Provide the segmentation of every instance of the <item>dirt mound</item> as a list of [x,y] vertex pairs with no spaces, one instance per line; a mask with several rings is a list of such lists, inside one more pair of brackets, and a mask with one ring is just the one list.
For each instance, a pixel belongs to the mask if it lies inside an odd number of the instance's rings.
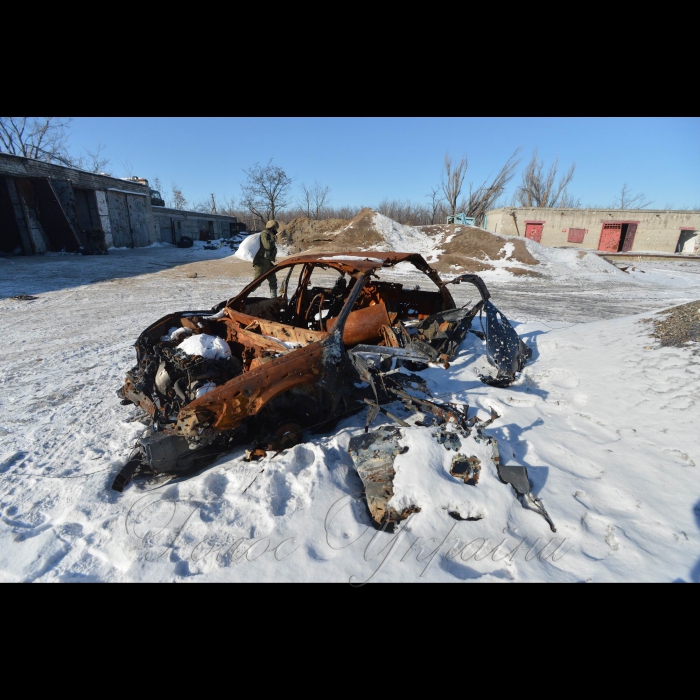
[[461,255],[450,254],[440,255],[438,262],[431,263],[431,267],[442,273],[463,273],[467,272],[472,273],[478,273],[485,270],[490,270],[494,269],[492,265]]
[[334,243],[343,250],[347,251],[368,249],[371,246],[375,246],[380,245],[385,242],[383,237],[377,228],[374,221],[374,217],[377,212],[370,208],[364,208],[354,217],[340,233],[337,239]]
[[285,246],[290,254],[330,251],[340,252],[344,251],[365,250],[374,246],[381,246],[386,241],[374,221],[375,211],[370,208],[364,208],[350,221],[339,219],[313,220],[305,217],[298,217],[285,226],[278,235],[281,244]]
[[513,275],[541,276],[529,267],[493,265],[488,261],[511,261],[516,264],[531,266],[539,265],[539,261],[530,254],[521,238],[498,235],[479,228],[456,224],[439,224],[420,228],[422,232],[434,238],[436,247],[443,251],[432,265],[440,272],[478,272],[503,267]]
[[[304,217],[295,218],[281,229],[278,236],[281,245],[285,246],[289,255],[332,251],[337,252],[373,249],[378,250],[414,250],[424,255],[438,271],[443,273],[480,272],[503,267],[512,274],[540,276],[530,268],[538,264],[538,260],[529,253],[522,239],[494,234],[478,228],[455,224],[447,224],[419,227],[404,226],[382,216],[370,208],[364,208],[350,221],[339,219],[315,220]],[[434,253],[435,249],[443,251],[435,258]],[[495,266],[491,261],[499,261]]]
[[505,244],[509,242],[513,244],[513,251],[507,259],[527,265],[536,265],[540,262],[529,253],[522,238],[498,235],[479,228],[455,224],[447,224],[425,227],[421,228],[423,232],[433,236],[444,235],[444,242],[441,246],[444,255],[455,254],[482,260],[496,260],[506,257],[504,249]]
[[305,217],[297,217],[281,228],[278,234],[278,241],[287,248],[289,254],[293,255],[311,250],[322,249],[326,244],[330,243],[334,246],[335,237],[341,229],[349,223],[347,220],[337,219],[316,220]]

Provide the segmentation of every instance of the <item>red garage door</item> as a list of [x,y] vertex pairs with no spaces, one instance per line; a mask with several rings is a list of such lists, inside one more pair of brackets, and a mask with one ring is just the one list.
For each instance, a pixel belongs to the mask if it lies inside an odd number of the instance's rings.
[[539,243],[541,240],[543,228],[544,224],[540,223],[527,223],[526,221],[525,237],[535,241]]
[[602,228],[598,249],[602,251],[613,252],[617,252],[618,250],[622,229],[622,223],[605,223]]

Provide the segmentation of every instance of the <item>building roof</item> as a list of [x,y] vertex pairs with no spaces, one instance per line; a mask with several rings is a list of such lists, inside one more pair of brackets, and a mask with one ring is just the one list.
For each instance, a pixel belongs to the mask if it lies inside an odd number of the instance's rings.
[[208,219],[215,218],[232,221],[237,223],[237,217],[221,214],[217,214],[180,209],[156,206],[152,206],[152,211],[154,216],[160,215],[173,216],[182,216],[186,218],[204,218]]
[[507,206],[488,210],[487,213],[503,211],[516,211],[535,210],[565,212],[591,212],[622,213],[655,214],[659,213],[676,214],[700,214],[700,210],[680,209],[681,210],[663,209],[618,209],[611,207],[581,207],[575,208],[524,206]]
[[0,152],[0,175],[14,177],[19,175],[16,171],[3,169],[3,161],[14,161],[15,165],[23,166],[26,171],[25,175],[29,177],[47,177],[46,172],[31,174],[33,169],[40,168],[43,172],[47,168],[56,170],[56,175],[61,175],[70,180],[70,173],[73,173],[103,180],[105,189],[123,187],[127,185],[150,194],[150,187],[141,183],[99,173],[95,173],[76,168],[17,155]]

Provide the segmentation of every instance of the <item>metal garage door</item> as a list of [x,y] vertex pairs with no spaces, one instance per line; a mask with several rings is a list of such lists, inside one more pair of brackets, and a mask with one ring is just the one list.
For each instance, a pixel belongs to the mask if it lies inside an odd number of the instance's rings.
[[112,191],[107,191],[107,198],[109,209],[113,240],[113,245],[118,248],[121,247],[133,247],[129,215],[125,194],[120,192]]
[[539,243],[541,239],[543,231],[543,224],[539,223],[526,223],[525,237]]
[[126,195],[134,246],[139,247],[147,246],[151,243],[147,224],[146,211],[146,197],[135,195]]
[[609,223],[607,224],[603,224],[598,249],[602,251],[611,252],[617,252],[622,232],[622,223]]

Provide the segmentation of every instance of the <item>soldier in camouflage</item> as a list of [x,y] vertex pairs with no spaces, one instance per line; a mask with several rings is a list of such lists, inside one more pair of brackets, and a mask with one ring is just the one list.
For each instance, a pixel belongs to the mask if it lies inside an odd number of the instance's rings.
[[[261,234],[260,241],[261,245],[253,260],[254,275],[256,279],[270,269],[275,265],[277,249],[276,244],[276,235],[279,228],[279,223],[275,220],[269,220]],[[268,279],[270,290],[270,295],[273,299],[277,297],[277,281],[275,275],[271,275]]]

